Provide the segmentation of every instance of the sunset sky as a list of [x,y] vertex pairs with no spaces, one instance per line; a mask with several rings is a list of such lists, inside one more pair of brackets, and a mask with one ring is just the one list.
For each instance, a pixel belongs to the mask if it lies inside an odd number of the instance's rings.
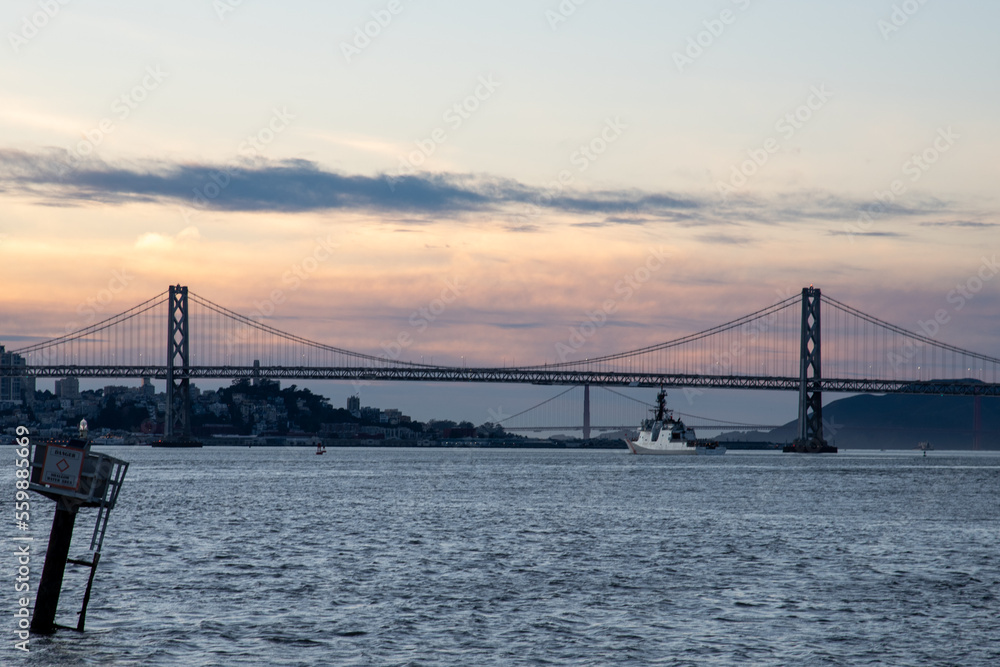
[[[185,0],[156,4],[103,0],[9,0],[0,10],[0,270],[4,284],[0,341],[10,348],[59,335],[98,294],[115,293],[99,312],[110,316],[177,284],[249,316],[277,289],[285,296],[267,323],[315,340],[375,355],[403,331],[415,339],[402,359],[490,366],[552,362],[557,344],[654,254],[666,259],[580,351],[584,357],[653,344],[733,319],[814,284],[833,297],[911,330],[999,251],[996,156],[1000,155],[999,4],[982,0],[711,1],[509,0],[505,2]],[[413,386],[372,386],[363,402],[401,408],[418,416],[486,421],[499,402],[508,413],[555,392],[536,388],[445,387],[413,397]],[[998,280],[987,280],[940,339],[1000,357]],[[796,397],[709,392],[685,410],[729,419],[793,419]],[[418,333],[409,319],[452,286],[460,287],[448,310]],[[353,387],[315,384],[339,405]]]

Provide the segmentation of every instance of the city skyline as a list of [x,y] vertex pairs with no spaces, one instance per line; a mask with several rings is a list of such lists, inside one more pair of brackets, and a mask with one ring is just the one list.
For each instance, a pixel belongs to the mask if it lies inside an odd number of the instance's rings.
[[[11,2],[2,15],[0,135],[0,252],[5,289],[1,341],[9,350],[115,314],[177,283],[284,330],[350,350],[411,361],[490,366],[544,363],[559,359],[567,340],[610,300],[616,308],[573,354],[585,357],[643,347],[720,324],[815,285],[838,299],[914,332],[943,308],[951,317],[939,340],[1000,357],[995,331],[997,202],[992,182],[999,94],[990,84],[1000,52],[989,31],[1000,10],[990,3],[846,2],[827,7],[793,3],[513,2],[491,7],[399,1],[323,5],[187,1],[153,9],[108,1],[74,4]],[[485,422],[487,410],[536,388],[435,388],[438,398],[412,396],[412,386],[365,388],[424,416],[442,400],[463,413],[439,417]],[[710,391],[716,416],[742,419],[767,410],[767,422],[794,413],[795,397]]]

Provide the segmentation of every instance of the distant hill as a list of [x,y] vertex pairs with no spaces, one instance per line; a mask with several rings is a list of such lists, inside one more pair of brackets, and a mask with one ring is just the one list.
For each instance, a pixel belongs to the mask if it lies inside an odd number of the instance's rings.
[[[937,449],[972,449],[974,440],[974,397],[965,397],[889,394],[885,395],[860,395],[834,401],[824,407],[825,437],[834,445],[842,448],[913,449],[922,441],[928,441]],[[1000,398],[985,398],[981,399],[981,420],[980,445],[982,449],[1000,450]],[[792,421],[766,434],[753,433],[753,440],[761,436],[774,442],[792,441],[797,435],[797,421]]]
[[754,442],[776,442],[770,432],[758,431],[733,431],[731,432],[724,432],[710,438],[714,440],[727,441]]

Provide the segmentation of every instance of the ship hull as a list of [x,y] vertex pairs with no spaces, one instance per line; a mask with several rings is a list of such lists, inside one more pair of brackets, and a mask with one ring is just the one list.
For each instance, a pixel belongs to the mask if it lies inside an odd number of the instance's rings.
[[681,447],[665,448],[659,448],[647,447],[633,441],[625,440],[632,454],[647,455],[694,455],[697,453],[695,448],[689,448],[685,446]]
[[706,455],[713,456],[724,455],[726,452],[726,447],[721,445],[711,447],[701,446],[689,447],[685,444],[682,448],[678,447],[666,448],[656,448],[646,447],[635,442],[626,439],[625,441],[631,453],[639,455]]

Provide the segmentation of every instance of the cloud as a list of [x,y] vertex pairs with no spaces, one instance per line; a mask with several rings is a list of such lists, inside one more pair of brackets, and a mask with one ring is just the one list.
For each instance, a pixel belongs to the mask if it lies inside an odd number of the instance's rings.
[[[318,211],[349,211],[378,214],[406,227],[443,218],[476,215],[488,219],[497,214],[511,221],[505,228],[512,232],[536,232],[544,215],[578,215],[577,227],[636,226],[667,223],[691,228],[748,224],[785,226],[858,220],[863,214],[877,221],[964,215],[947,202],[939,199],[908,200],[905,204],[854,199],[819,191],[803,191],[763,197],[741,196],[724,201],[707,194],[702,197],[624,188],[588,190],[548,189],[488,175],[419,173],[402,176],[347,174],[328,170],[309,160],[251,161],[226,164],[200,164],[153,161],[111,164],[95,158],[76,160],[65,150],[24,151],[0,148],[0,191],[34,195],[42,205],[76,205],[88,202],[108,203],[153,202],[196,210],[299,213]],[[150,247],[170,243],[170,239],[146,235],[140,241]],[[741,243],[746,240],[731,234],[728,242]],[[969,227],[977,223],[955,222]]]
[[927,227],[954,228],[987,229],[997,227],[999,223],[959,220],[953,221],[923,222],[919,225]]
[[603,220],[575,223],[571,226],[579,227],[598,228],[621,225],[628,226],[643,226],[655,221],[656,219],[630,216],[606,216]]
[[832,230],[827,233],[832,236],[843,236],[876,237],[899,238],[905,238],[907,235],[903,233],[891,231],[840,231]]
[[174,236],[165,235],[152,232],[141,235],[135,242],[134,247],[141,250],[169,250],[180,244],[184,244],[196,241],[200,239],[200,234],[197,228],[193,226],[188,226]]
[[220,211],[250,211],[301,212],[331,210],[347,210],[403,214],[450,215],[503,209],[520,204],[554,212],[583,213],[668,212],[675,209],[698,209],[703,205],[697,201],[667,194],[620,190],[586,192],[548,191],[511,180],[485,176],[445,174],[385,175],[351,175],[325,170],[307,159],[221,165],[158,163],[113,166],[97,159],[74,162],[66,151],[29,152],[0,149],[0,187],[13,188],[57,201],[96,201],[107,203],[158,201]]
[[741,236],[725,234],[702,234],[695,237],[699,242],[710,244],[735,245],[745,245],[753,242],[753,239],[747,236]]
[[911,198],[903,202],[883,202],[876,199],[858,199],[822,191],[805,190],[789,193],[780,193],[767,198],[743,196],[731,198],[721,204],[715,212],[720,219],[768,225],[798,224],[807,221],[813,221],[821,223],[866,220],[870,220],[874,223],[911,219],[929,215],[940,215],[953,209],[954,203],[937,198]]
[[543,329],[548,328],[552,325],[547,322],[524,322],[520,323],[516,322],[496,322],[487,324],[490,326],[501,329]]

